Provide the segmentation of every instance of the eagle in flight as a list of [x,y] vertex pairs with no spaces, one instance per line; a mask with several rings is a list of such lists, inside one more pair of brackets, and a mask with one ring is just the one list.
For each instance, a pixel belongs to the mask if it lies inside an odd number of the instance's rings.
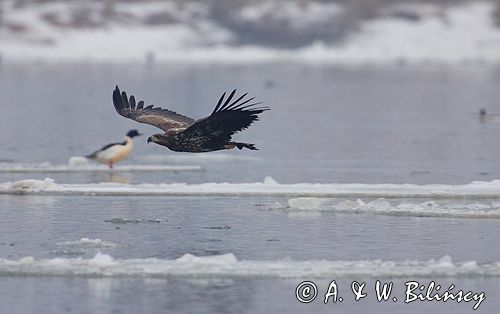
[[136,102],[134,95],[128,97],[125,91],[121,92],[117,85],[112,95],[115,109],[120,115],[138,122],[154,125],[166,133],[154,134],[146,140],[166,147],[173,151],[182,152],[207,152],[226,149],[232,149],[236,147],[240,150],[244,148],[252,150],[257,150],[254,144],[234,142],[230,139],[234,134],[247,128],[254,122],[259,120],[259,114],[270,109],[266,107],[257,107],[261,102],[252,102],[255,98],[246,98],[247,93],[235,99],[236,90],[233,90],[226,98],[226,92],[222,95],[210,116],[196,120],[169,110],[150,105],[145,107],[143,101]]

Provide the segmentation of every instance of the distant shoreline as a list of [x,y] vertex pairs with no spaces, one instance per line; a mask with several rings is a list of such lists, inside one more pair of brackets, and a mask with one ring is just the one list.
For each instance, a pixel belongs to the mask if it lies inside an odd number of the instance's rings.
[[[326,24],[341,18],[343,8],[337,4],[330,8],[326,16],[321,15],[321,7],[311,11],[300,25],[289,25],[280,31],[294,33],[298,39],[306,31],[321,29],[326,33],[310,43],[294,47],[267,45],[259,42],[267,39],[257,38],[255,43],[248,43],[247,33],[239,33],[210,18],[202,4],[189,9],[168,6],[163,8],[166,12],[187,14],[186,18],[173,23],[156,25],[114,21],[106,26],[89,28],[57,27],[46,21],[48,12],[72,12],[69,5],[49,2],[43,5],[31,6],[21,9],[5,11],[3,20],[23,26],[22,30],[10,31],[0,27],[0,63],[73,63],[77,62],[102,63],[126,63],[249,64],[277,62],[292,62],[310,64],[325,64],[355,66],[378,65],[500,65],[500,28],[495,25],[495,6],[493,2],[472,2],[446,7],[429,4],[399,4],[387,13],[372,19],[366,19],[346,35],[333,41],[329,39],[328,31],[335,32],[335,25]],[[139,18],[144,15],[151,5],[157,11],[159,2],[148,2],[144,4],[133,3],[127,7],[132,16]],[[242,18],[265,22],[271,18],[251,6]],[[288,15],[273,18],[292,18],[295,13],[290,9]],[[284,39],[284,43],[294,39],[293,35]],[[298,28],[293,32],[288,28]]]

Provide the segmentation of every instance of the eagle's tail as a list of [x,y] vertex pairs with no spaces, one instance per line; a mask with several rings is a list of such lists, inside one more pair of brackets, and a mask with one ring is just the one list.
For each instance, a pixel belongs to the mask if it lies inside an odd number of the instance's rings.
[[231,144],[237,145],[235,146],[240,150],[244,148],[246,148],[252,150],[258,150],[255,146],[254,144],[245,143],[241,143],[235,142]]

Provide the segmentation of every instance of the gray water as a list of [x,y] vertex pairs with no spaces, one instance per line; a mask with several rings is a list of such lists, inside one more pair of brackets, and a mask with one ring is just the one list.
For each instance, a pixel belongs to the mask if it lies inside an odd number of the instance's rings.
[[[139,138],[127,164],[186,164],[203,166],[202,172],[58,173],[0,173],[0,182],[49,177],[60,183],[124,182],[133,184],[146,183],[261,182],[267,175],[282,183],[432,183],[455,184],[499,179],[500,124],[479,122],[479,108],[500,112],[500,68],[394,67],[346,68],[289,64],[232,66],[64,64],[60,65],[1,65],[0,70],[0,148],[0,161],[7,164],[38,163],[65,164],[71,156],[85,155],[109,142],[120,141],[128,129],[135,128],[148,135],[157,132],[155,128],[128,120],[115,113],[111,103],[111,92],[116,85],[150,104],[166,107],[196,118],[208,115],[222,92],[234,88],[251,93],[273,110],[262,114],[262,119],[235,138],[258,145],[259,151],[228,151],[219,159],[195,155],[183,156],[146,142],[146,137]],[[91,258],[99,251],[120,259],[143,258],[175,259],[187,253],[204,256],[232,253],[240,260],[390,260],[394,261],[438,259],[448,254],[455,261],[475,261],[480,264],[500,261],[498,245],[499,220],[389,216],[327,212],[295,214],[283,209],[272,209],[276,201],[285,205],[288,199],[280,197],[201,197],[0,195],[0,258],[16,260],[29,255],[38,258]],[[405,304],[401,301],[380,303],[372,296],[363,300],[323,305],[320,298],[309,304],[301,304],[295,298],[295,287],[306,278],[288,279],[242,277],[238,278],[91,278],[79,276],[29,276],[0,274],[0,313],[7,313],[277,313],[330,312],[343,313],[422,313],[472,313],[472,304],[434,302]],[[460,289],[486,292],[486,299],[477,312],[491,313],[499,307],[499,277],[466,276],[454,278],[393,278],[398,293],[402,294],[405,281],[453,283]],[[63,247],[60,243],[77,240],[84,237],[120,244],[109,248]],[[374,278],[339,278],[339,286],[346,291],[353,279],[373,283]],[[323,294],[332,278],[320,278],[316,281]],[[140,221],[136,223],[119,224],[111,222],[114,217]]]

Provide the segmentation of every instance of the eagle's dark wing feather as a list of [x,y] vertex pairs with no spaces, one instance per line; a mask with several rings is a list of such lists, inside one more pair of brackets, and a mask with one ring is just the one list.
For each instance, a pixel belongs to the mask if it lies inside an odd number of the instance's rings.
[[175,128],[185,128],[194,123],[195,120],[166,109],[159,108],[155,108],[151,105],[144,107],[144,102],[140,101],[136,104],[135,96],[131,95],[128,99],[126,92],[121,92],[117,85],[113,93],[113,101],[115,109],[119,114],[125,117],[136,121],[142,123],[150,124],[159,128],[166,132],[170,129]]
[[219,139],[223,138],[228,141],[232,135],[249,127],[254,122],[259,120],[259,114],[270,109],[266,107],[256,107],[260,102],[251,103],[254,98],[249,98],[245,100],[247,93],[232,101],[236,92],[234,89],[226,99],[226,92],[220,98],[214,110],[211,115],[205,118],[198,120],[184,131],[183,134],[186,138],[195,137],[217,138]]

